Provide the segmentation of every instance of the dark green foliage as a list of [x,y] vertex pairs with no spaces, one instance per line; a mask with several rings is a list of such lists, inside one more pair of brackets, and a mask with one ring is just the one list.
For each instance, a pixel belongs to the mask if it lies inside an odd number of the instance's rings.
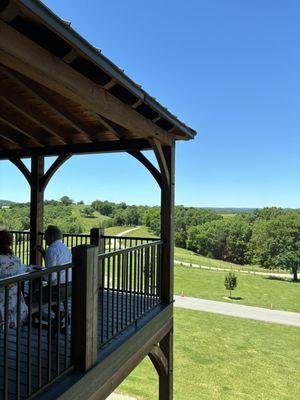
[[72,204],[73,204],[73,200],[71,199],[67,196],[63,196],[60,200],[62,204],[68,206]]
[[231,297],[231,293],[237,286],[237,279],[236,275],[230,272],[226,275],[225,276],[224,285],[226,289],[230,291],[230,296],[228,297]]
[[247,222],[242,218],[237,216],[235,217],[208,222],[198,226],[189,228],[187,238],[187,248],[206,256],[229,261],[241,264],[248,262],[247,248],[251,235],[251,228]]

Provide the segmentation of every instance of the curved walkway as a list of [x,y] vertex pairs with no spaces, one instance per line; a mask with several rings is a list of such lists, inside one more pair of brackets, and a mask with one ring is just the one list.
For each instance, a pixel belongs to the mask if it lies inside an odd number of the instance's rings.
[[300,327],[300,313],[265,309],[267,308],[262,308],[229,303],[188,297],[175,296],[175,307],[207,312],[250,319],[267,322]]

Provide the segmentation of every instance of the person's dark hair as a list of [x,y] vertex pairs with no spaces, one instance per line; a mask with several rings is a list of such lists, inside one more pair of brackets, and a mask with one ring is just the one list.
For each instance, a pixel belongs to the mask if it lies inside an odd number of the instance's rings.
[[13,238],[12,234],[8,231],[6,230],[0,230],[0,254],[3,255],[13,254],[12,248],[13,242]]
[[60,229],[57,226],[53,225],[48,225],[48,226],[45,233],[46,233],[55,240],[61,240],[62,238],[62,233]]

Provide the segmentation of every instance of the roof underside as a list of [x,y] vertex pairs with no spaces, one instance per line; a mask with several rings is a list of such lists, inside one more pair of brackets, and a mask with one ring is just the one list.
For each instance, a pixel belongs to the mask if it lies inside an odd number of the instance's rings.
[[175,140],[185,140],[193,138],[197,133],[180,121],[132,81],[118,68],[82,38],[65,22],[60,19],[41,3],[36,0],[0,0],[0,155],[15,150],[43,149],[48,147],[110,142],[120,140],[150,141],[153,137],[164,143]]

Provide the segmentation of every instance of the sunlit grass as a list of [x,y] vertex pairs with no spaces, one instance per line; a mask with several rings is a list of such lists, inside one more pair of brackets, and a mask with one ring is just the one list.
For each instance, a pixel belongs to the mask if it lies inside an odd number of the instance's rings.
[[[300,339],[300,328],[267,323],[188,310],[176,309],[175,313],[174,356],[174,399],[181,400],[293,400],[299,399],[300,387],[299,379]],[[158,381],[156,373],[148,358],[121,384],[119,391],[130,394],[145,400],[157,399]]]

